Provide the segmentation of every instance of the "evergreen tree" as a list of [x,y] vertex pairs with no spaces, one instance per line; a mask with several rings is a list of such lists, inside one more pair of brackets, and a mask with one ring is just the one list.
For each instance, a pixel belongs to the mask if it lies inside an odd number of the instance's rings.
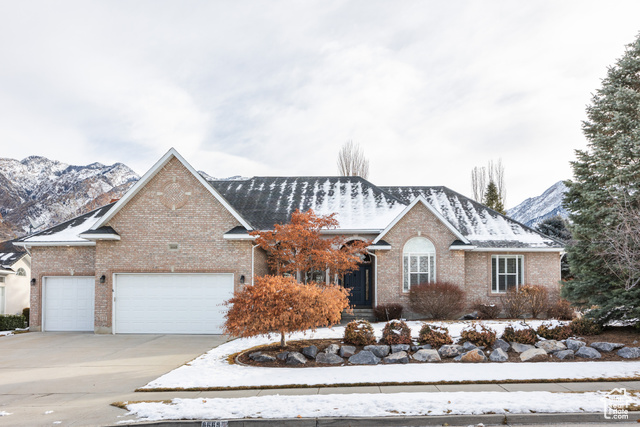
[[571,233],[567,227],[567,224],[564,218],[559,215],[555,215],[557,216],[550,217],[542,221],[536,225],[535,229],[539,232],[553,238],[561,241],[565,243],[569,242],[571,238]]
[[628,45],[625,54],[608,71],[601,88],[597,90],[587,110],[587,120],[583,122],[583,132],[588,142],[588,150],[576,150],[577,160],[572,162],[574,180],[565,182],[570,190],[565,194],[564,205],[570,212],[572,242],[567,248],[571,270],[577,279],[566,283],[562,294],[571,301],[586,307],[598,306],[588,314],[602,322],[615,319],[640,318],[640,287],[628,288],[607,265],[607,231],[617,228],[619,221],[616,212],[621,203],[640,207],[640,35],[632,44]]
[[484,205],[502,214],[506,214],[502,201],[496,185],[493,181],[490,181],[485,192]]

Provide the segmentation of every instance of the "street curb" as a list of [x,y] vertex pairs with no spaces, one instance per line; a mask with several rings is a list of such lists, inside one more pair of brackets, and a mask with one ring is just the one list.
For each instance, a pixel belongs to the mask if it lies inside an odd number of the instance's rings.
[[553,424],[570,424],[632,422],[640,421],[640,412],[629,412],[627,420],[618,420],[605,419],[602,413],[562,413],[503,414],[467,415],[392,417],[325,418],[275,419],[240,419],[224,421],[171,421],[173,420],[131,424],[138,425],[160,427],[269,427],[275,426],[294,427],[404,427],[437,426],[447,425],[452,426],[467,426],[482,423],[486,425],[507,425],[530,424],[548,425]]

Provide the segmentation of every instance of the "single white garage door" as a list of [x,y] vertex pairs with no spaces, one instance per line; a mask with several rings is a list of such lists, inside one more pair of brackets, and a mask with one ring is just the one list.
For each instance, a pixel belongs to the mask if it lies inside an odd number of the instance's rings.
[[233,296],[233,274],[115,274],[114,333],[159,333],[182,334],[221,334],[226,310],[222,303]]
[[48,331],[94,331],[95,277],[84,277],[62,276],[60,277],[44,277],[43,298],[44,307],[43,330]]

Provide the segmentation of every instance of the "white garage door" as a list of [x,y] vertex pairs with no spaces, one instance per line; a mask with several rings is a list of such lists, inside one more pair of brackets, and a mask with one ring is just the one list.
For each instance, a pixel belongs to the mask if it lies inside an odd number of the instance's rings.
[[115,279],[114,325],[116,333],[164,333],[187,334],[221,334],[226,310],[221,304],[233,296],[233,274],[116,274]]
[[43,331],[94,331],[94,304],[95,282],[93,277],[68,277],[44,277],[43,297],[44,307]]

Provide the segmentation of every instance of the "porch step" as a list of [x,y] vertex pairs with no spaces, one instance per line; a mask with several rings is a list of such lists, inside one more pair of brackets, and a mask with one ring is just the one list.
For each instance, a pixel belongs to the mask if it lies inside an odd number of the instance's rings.
[[348,314],[343,311],[342,317],[341,324],[344,325],[353,320],[367,320],[372,322],[377,320],[374,314],[373,309],[367,308],[359,308],[357,309],[353,309],[353,314]]

